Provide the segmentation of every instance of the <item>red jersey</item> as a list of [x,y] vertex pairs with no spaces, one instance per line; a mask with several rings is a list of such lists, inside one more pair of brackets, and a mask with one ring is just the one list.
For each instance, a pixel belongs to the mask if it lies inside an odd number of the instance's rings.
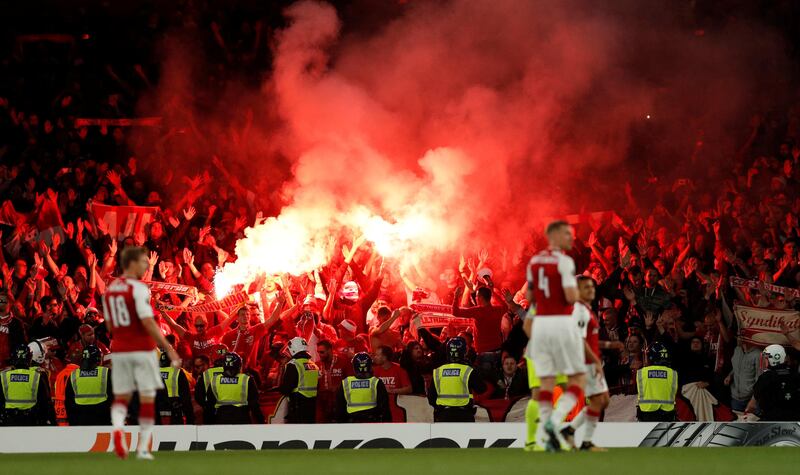
[[[600,356],[599,343],[599,323],[595,315],[589,307],[582,303],[575,304],[575,306],[573,314],[584,338],[595,355]],[[588,364],[594,362],[587,354],[585,361]]]
[[142,319],[155,317],[151,302],[150,290],[147,285],[135,279],[121,277],[116,279],[107,287],[107,291],[103,296],[103,310],[105,319],[110,322],[113,340],[112,348],[115,353],[141,351],[151,351],[156,348],[156,344],[147,332],[141,322]]
[[256,358],[261,339],[267,332],[267,328],[263,323],[249,328],[243,332],[238,329],[231,330],[224,335],[221,342],[228,347],[230,351],[237,353],[241,357],[246,368],[252,368],[257,366]]
[[192,357],[196,358],[203,355],[207,356],[212,362],[215,358],[214,351],[216,347],[220,344],[220,339],[223,334],[223,330],[221,326],[217,325],[208,329],[201,333],[187,332],[184,335],[184,340],[189,346],[192,352]]
[[551,315],[564,316],[572,315],[573,305],[567,302],[564,288],[577,288],[577,283],[575,275],[575,265],[573,259],[558,250],[543,250],[530,259],[527,269],[528,288],[532,290],[536,307],[536,316],[547,316]]
[[411,383],[408,375],[405,369],[403,369],[398,363],[391,363],[391,367],[389,369],[385,369],[381,366],[377,366],[373,368],[374,376],[382,380],[387,390],[394,390],[405,387],[410,387]]
[[351,372],[351,365],[347,364],[346,360],[337,355],[333,355],[331,362],[327,364],[320,361],[315,362],[319,368],[318,391],[335,393],[341,389],[342,380],[348,376]]

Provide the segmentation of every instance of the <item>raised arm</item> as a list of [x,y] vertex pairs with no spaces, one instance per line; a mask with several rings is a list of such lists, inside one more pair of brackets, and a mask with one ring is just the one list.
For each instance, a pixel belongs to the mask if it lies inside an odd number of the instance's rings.
[[187,329],[182,326],[175,321],[172,317],[162,310],[160,313],[168,325],[179,338],[183,339],[186,333],[187,333]]

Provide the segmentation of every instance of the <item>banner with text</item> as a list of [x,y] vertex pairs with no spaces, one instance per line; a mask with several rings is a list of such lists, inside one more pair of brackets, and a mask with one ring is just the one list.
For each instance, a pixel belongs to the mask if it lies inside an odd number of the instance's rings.
[[800,313],[794,310],[779,310],[753,307],[744,305],[736,304],[734,310],[740,331],[740,338],[748,343],[760,346],[767,346],[773,344],[789,346],[790,342],[783,332],[783,328],[787,328],[793,331],[800,329]]

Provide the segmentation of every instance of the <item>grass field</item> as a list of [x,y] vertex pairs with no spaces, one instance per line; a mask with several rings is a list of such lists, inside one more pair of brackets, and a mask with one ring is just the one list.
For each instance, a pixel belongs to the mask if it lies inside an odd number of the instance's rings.
[[575,475],[636,474],[657,475],[759,473],[796,473],[800,459],[800,448],[699,448],[617,449],[604,453],[528,453],[515,449],[431,449],[411,450],[389,449],[365,450],[295,450],[204,452],[176,452],[156,453],[156,461],[144,462],[135,460],[119,461],[110,454],[44,454],[0,455],[0,473],[12,475],[36,474],[83,475],[162,475],[235,475],[267,474],[320,475],[336,474],[421,475],[448,474],[537,474],[560,473]]

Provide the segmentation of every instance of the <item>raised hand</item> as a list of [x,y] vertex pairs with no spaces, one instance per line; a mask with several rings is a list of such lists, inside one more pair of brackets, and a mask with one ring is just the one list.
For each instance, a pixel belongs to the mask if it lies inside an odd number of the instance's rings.
[[166,261],[162,261],[158,263],[158,267],[159,275],[161,276],[162,280],[166,280],[168,272],[168,267]]
[[83,235],[84,227],[84,223],[82,219],[83,218],[78,218],[76,222],[77,232],[77,236],[80,237]]
[[489,258],[489,253],[487,249],[483,249],[479,252],[478,256],[479,260],[479,267],[483,267],[487,262]]
[[89,267],[90,271],[94,269],[95,269],[98,260],[96,256],[93,252],[88,252],[87,255],[86,259],[88,267]]
[[234,231],[236,232],[244,228],[246,224],[247,220],[245,216],[240,216],[235,219],[234,224]]
[[74,236],[75,228],[72,222],[68,222],[70,223],[67,223],[64,229],[64,231],[66,235],[70,240],[74,239]]
[[203,242],[206,236],[208,236],[211,230],[211,226],[204,226],[199,230],[198,237],[199,242]]
[[183,253],[183,260],[186,265],[191,266],[194,264],[194,257],[192,253],[188,248],[184,248]]
[[458,267],[459,273],[464,273],[466,269],[466,260],[463,254],[464,253],[461,253],[459,259],[459,263]]
[[118,248],[118,244],[116,240],[117,239],[112,239],[110,244],[109,245],[109,252],[111,256],[115,256],[117,252]]
[[222,266],[227,260],[229,256],[228,252],[221,248],[216,248],[216,249],[218,260],[219,265]]
[[54,233],[52,237],[52,244],[51,248],[55,250],[57,250],[61,242],[61,238],[60,234],[56,233]]
[[149,263],[151,270],[155,265],[158,260],[159,256],[157,252],[153,251],[151,251],[149,255]]
[[135,242],[137,246],[142,246],[145,242],[145,235],[143,230],[139,230],[141,231],[136,232],[134,236],[134,242]]
[[191,220],[196,214],[196,210],[194,206],[190,206],[188,209],[184,209],[183,211],[183,215],[186,220],[187,221],[191,221]]
[[96,225],[97,223],[97,228],[100,233],[104,235],[108,235],[109,233],[109,229],[107,223],[102,219],[98,219]]
[[598,239],[595,232],[591,232],[588,238],[587,243],[589,247],[593,247],[598,243]]
[[121,178],[119,174],[115,171],[113,170],[109,170],[106,174],[106,176],[109,182],[116,188],[120,188],[121,186]]

